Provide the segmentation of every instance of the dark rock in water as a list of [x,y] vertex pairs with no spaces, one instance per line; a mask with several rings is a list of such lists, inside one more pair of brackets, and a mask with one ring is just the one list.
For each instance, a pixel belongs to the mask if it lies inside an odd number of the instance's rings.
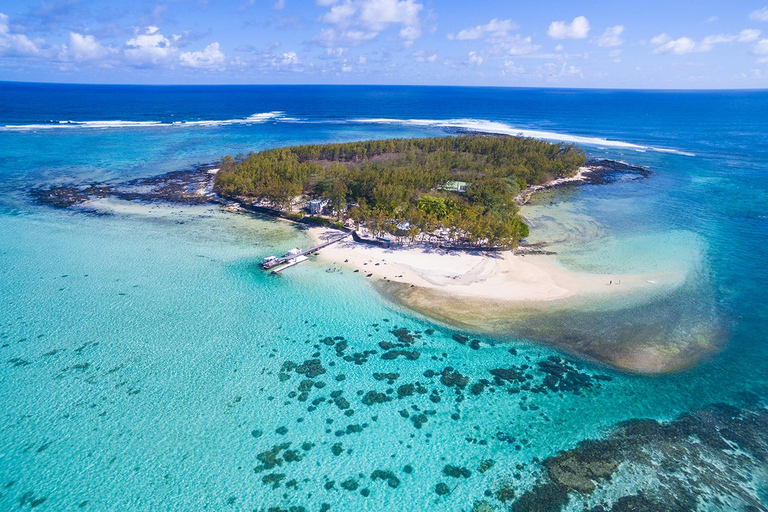
[[343,396],[339,395],[333,399],[334,403],[339,409],[344,410],[348,409],[350,408],[350,404],[347,399],[346,400]]
[[314,384],[314,381],[307,379],[302,381],[299,385],[299,391],[305,392],[311,390]]
[[392,360],[396,359],[401,356],[408,360],[416,360],[420,357],[420,353],[416,351],[398,350],[392,350],[382,354],[380,359],[387,360]]
[[444,385],[448,387],[455,387],[461,389],[465,388],[469,381],[468,377],[467,377],[450,367],[446,367],[441,374],[440,382]]
[[394,381],[398,379],[400,375],[397,373],[378,373],[378,372],[373,374],[374,379],[378,381],[387,381],[391,385]]
[[500,502],[505,503],[513,500],[515,496],[515,490],[511,487],[501,487],[496,493],[496,497]]
[[254,429],[251,433],[252,437],[257,438],[261,437],[263,435],[263,431],[258,429]]
[[638,474],[649,475],[634,494],[618,498],[612,505],[611,511],[659,511],[663,510],[696,511],[701,496],[719,496],[727,499],[729,504],[760,504],[761,497],[756,493],[755,475],[762,471],[768,458],[768,409],[739,409],[729,405],[715,405],[691,414],[684,414],[673,421],[664,424],[653,420],[630,420],[619,424],[607,438],[597,441],[583,441],[574,448],[544,461],[546,471],[538,484],[519,498],[512,508],[517,511],[560,510],[568,503],[573,509],[587,508],[589,494],[599,487],[602,493],[621,496],[622,483],[612,490],[613,483],[618,477],[633,478]]
[[333,489],[335,485],[335,481],[331,480],[332,481],[327,481],[324,485],[325,490],[331,490]]
[[162,175],[146,178],[141,178],[116,184],[95,183],[31,189],[30,194],[38,203],[58,208],[68,208],[93,199],[112,197],[129,201],[162,201],[186,204],[203,204],[211,202],[213,195],[205,192],[212,184],[215,175],[208,173],[212,166],[201,166],[193,170],[174,171]]
[[484,391],[485,387],[489,385],[490,383],[489,381],[485,379],[481,379],[470,388],[470,392],[474,395],[480,395]]
[[394,488],[399,487],[400,481],[392,471],[378,470],[378,469],[372,472],[371,477],[370,477],[372,481],[382,480],[386,481],[389,487]]
[[486,459],[482,461],[481,462],[477,468],[477,472],[484,473],[490,470],[495,465],[495,461],[492,459]]
[[398,340],[402,344],[406,345],[410,345],[416,342],[418,335],[413,335],[408,329],[400,328],[390,331]]
[[280,486],[280,482],[285,478],[286,478],[286,474],[282,473],[273,473],[262,476],[262,482],[266,485],[272,485],[272,487],[276,489]]
[[415,386],[412,384],[406,384],[398,387],[397,392],[398,399],[403,399],[401,398],[409,397],[413,395],[415,391]]
[[407,474],[412,474],[414,469],[412,465],[408,464],[403,467],[403,472]]
[[26,492],[18,499],[18,504],[21,509],[27,505],[33,509],[41,505],[48,500],[46,497],[36,498],[33,492]]
[[522,375],[517,371],[513,368],[508,369],[495,369],[489,370],[489,373],[503,380],[510,382],[522,382],[524,379]]
[[344,489],[349,491],[353,491],[358,490],[359,486],[358,482],[354,479],[350,478],[340,483],[340,486]]
[[329,337],[326,337],[319,341],[322,343],[328,346],[333,346],[336,342],[333,338]]
[[472,350],[478,350],[480,347],[480,341],[476,339],[472,339],[474,340],[471,340],[470,345],[469,345]]
[[435,493],[440,496],[448,494],[450,490],[447,484],[446,484],[442,482],[435,485]]
[[428,419],[426,415],[422,413],[423,414],[414,415],[410,417],[411,420],[414,426],[418,429],[420,429],[424,423],[426,423]]
[[334,456],[339,456],[342,452],[343,454],[343,447],[341,443],[335,443],[334,445],[333,443],[331,450]]
[[302,456],[295,450],[286,450],[283,455],[285,461],[290,463],[291,462],[297,462],[302,460]]
[[429,329],[425,329],[424,333],[428,335],[432,335],[436,332],[435,331],[434,329],[428,328]]
[[448,464],[442,469],[442,473],[446,476],[454,478],[469,478],[471,475],[471,471],[464,467],[455,466]]
[[320,359],[310,359],[295,368],[295,372],[300,374],[304,374],[308,379],[312,379],[322,374],[326,373],[326,369],[322,365]]
[[374,391],[370,391],[364,395],[362,399],[362,402],[364,405],[371,406],[375,404],[385,403],[390,401],[393,399],[385,394]]
[[459,342],[457,343],[465,344],[469,341],[469,337],[456,333],[452,337],[453,340]]
[[348,434],[358,433],[362,432],[364,427],[358,424],[351,424],[346,427],[345,433]]
[[[647,512],[668,512],[670,509],[670,505],[653,501],[643,493],[634,495],[621,497],[614,503],[610,510],[612,512],[634,512],[638,511]],[[755,508],[751,509],[756,512],[761,509]],[[675,510],[685,510],[681,508],[675,508]],[[696,507],[689,510],[696,510]],[[743,510],[749,510],[748,507]]]

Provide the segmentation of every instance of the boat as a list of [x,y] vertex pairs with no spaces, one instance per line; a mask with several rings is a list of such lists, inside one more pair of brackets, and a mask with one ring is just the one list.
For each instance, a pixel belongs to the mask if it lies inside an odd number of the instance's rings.
[[289,259],[283,263],[278,265],[272,269],[272,273],[276,274],[286,269],[304,261],[308,260],[308,256],[301,255],[296,257]]
[[272,273],[278,273],[283,270],[290,267],[307,260],[308,259],[300,248],[297,247],[292,249],[282,257],[278,258],[274,256],[270,256],[264,259],[261,265],[263,269],[268,270],[272,269]]
[[272,266],[271,263],[278,258],[274,256],[267,256],[262,262],[261,264],[262,268],[266,269]]

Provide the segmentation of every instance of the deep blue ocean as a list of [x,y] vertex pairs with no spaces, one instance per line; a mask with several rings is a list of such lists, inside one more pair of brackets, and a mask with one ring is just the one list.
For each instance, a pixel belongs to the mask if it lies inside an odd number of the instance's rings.
[[[0,83],[0,510],[372,510],[535,510],[523,498],[548,478],[545,460],[588,439],[608,439],[622,421],[644,418],[668,422],[693,414],[702,430],[718,423],[700,412],[717,403],[759,412],[768,395],[768,91],[657,91],[369,86],[118,86]],[[617,159],[653,170],[648,180],[576,188],[542,195],[527,208],[534,240],[550,241],[567,269],[622,273],[677,272],[686,283],[659,301],[616,305],[616,323],[643,316],[662,331],[712,344],[711,355],[681,371],[661,376],[630,375],[559,351],[533,339],[485,337],[422,316],[387,299],[357,273],[330,273],[311,261],[275,279],[257,268],[263,256],[310,244],[304,233],[287,223],[223,211],[220,207],[114,202],[102,205],[102,213],[37,205],[29,191],[37,187],[132,180],[215,162],[223,156],[289,145],[398,137],[438,136],[467,131],[522,135],[576,143],[592,157]],[[764,418],[729,424],[732,446],[700,455],[703,434],[669,435],[646,446],[652,463],[625,462],[593,490],[568,493],[569,500],[545,504],[538,510],[622,510],[622,496],[649,496],[675,510],[765,510],[768,505],[768,440],[754,433],[768,431]],[[487,370],[514,366],[541,382],[538,362],[564,357],[594,384],[581,389],[544,393],[493,380]],[[378,342],[398,343],[397,327],[417,333],[418,361],[381,360]],[[466,390],[439,377],[447,366],[469,378]],[[458,332],[481,341],[478,351],[454,340]],[[687,491],[686,503],[669,501]]]

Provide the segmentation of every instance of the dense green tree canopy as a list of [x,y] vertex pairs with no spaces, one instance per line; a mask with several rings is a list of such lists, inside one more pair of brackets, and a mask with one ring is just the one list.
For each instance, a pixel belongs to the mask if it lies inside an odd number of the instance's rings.
[[[286,207],[299,194],[327,199],[339,216],[344,212],[376,232],[395,232],[397,224],[407,220],[414,227],[408,231],[412,239],[420,232],[431,232],[439,228],[449,232],[452,239],[468,243],[511,247],[528,234],[528,229],[517,214],[514,197],[527,186],[571,175],[586,162],[584,151],[569,144],[551,143],[523,137],[467,135],[463,136],[415,139],[393,139],[337,144],[294,146],[253,153],[244,158],[224,157],[216,181],[217,190],[223,196],[265,199],[280,207]],[[468,183],[465,194],[441,189],[448,181],[459,181]]]

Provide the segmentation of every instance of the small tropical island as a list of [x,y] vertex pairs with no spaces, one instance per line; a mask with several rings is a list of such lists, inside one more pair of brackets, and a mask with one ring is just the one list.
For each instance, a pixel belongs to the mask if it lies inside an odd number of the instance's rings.
[[[658,298],[671,295],[686,282],[687,273],[605,274],[571,270],[540,248],[520,244],[530,234],[521,209],[535,192],[552,187],[609,183],[621,179],[637,180],[649,177],[650,170],[611,160],[589,160],[584,150],[573,145],[520,137],[477,134],[430,138],[378,140],[338,144],[293,146],[221,159],[213,189],[222,200],[239,209],[285,218],[311,227],[306,231],[320,250],[318,258],[332,273],[348,267],[371,281],[381,293],[409,309],[454,326],[490,335],[513,336],[550,343],[564,350],[635,373],[654,374],[680,370],[714,353],[719,345],[719,332],[681,334],[672,318],[668,325],[645,325],[642,318],[616,324],[614,318],[619,304],[652,306]],[[278,261],[294,262],[308,253],[297,250]],[[341,235],[341,230],[353,235],[352,241]],[[267,258],[265,268],[279,260]]]
[[219,195],[281,212],[288,217],[321,225],[349,226],[380,241],[395,237],[401,246],[419,243],[451,248],[513,249],[528,235],[528,227],[520,216],[515,198],[531,187],[574,176],[586,162],[585,151],[570,144],[553,143],[522,137],[477,135],[463,135],[451,137],[379,140],[337,144],[296,146],[269,150],[249,155],[223,158],[214,184]]

